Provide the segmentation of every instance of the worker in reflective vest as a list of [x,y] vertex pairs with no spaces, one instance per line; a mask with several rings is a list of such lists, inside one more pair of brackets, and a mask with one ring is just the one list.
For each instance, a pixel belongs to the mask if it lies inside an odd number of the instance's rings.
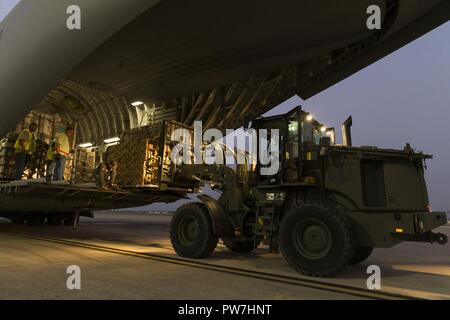
[[71,127],[67,127],[64,133],[59,136],[56,141],[56,148],[55,146],[56,154],[56,163],[54,180],[60,181],[64,181],[64,176],[66,161],[71,151],[70,143],[70,139],[74,136],[74,129]]
[[24,171],[31,157],[35,150],[35,140],[34,132],[36,131],[37,127],[36,123],[32,123],[28,128],[23,130],[19,135],[16,141],[14,146],[16,159],[15,168],[15,180],[21,180]]

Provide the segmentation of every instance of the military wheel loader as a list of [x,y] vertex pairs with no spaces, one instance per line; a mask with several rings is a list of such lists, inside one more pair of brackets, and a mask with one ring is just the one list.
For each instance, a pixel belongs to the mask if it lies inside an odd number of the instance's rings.
[[[190,258],[206,258],[215,250],[219,239],[233,252],[247,253],[264,243],[271,252],[281,252],[287,262],[303,274],[321,277],[333,276],[350,264],[357,264],[367,259],[375,247],[388,248],[405,241],[427,242],[445,244],[448,237],[432,230],[447,223],[446,213],[431,211],[424,177],[425,161],[432,156],[415,151],[408,145],[402,150],[391,150],[372,147],[353,147],[351,141],[351,117],[343,124],[343,145],[336,145],[334,128],[326,128],[299,107],[283,115],[256,119],[252,124],[254,139],[270,141],[267,145],[261,143],[253,153],[223,145],[238,161],[238,165],[231,166],[209,161],[194,161],[198,164],[179,163],[170,156],[179,153],[188,161],[192,156],[190,150],[205,152],[221,141],[211,141],[196,147],[195,129],[173,121],[165,121],[147,130],[142,138],[145,148],[137,148],[145,153],[145,162],[136,166],[144,177],[141,183],[129,184],[121,183],[118,190],[103,190],[90,184],[63,184],[32,180],[0,183],[0,215],[17,223],[61,225],[62,221],[66,224],[76,226],[79,216],[93,216],[93,211],[142,206],[157,202],[173,202],[187,197],[187,193],[197,193],[206,183],[221,193],[217,200],[203,193],[198,197],[199,201],[185,204],[179,208],[172,219],[170,235],[173,246],[178,255]],[[129,177],[129,166],[119,164],[123,177]],[[177,131],[188,132],[177,142]],[[125,142],[117,146],[123,149],[133,148]],[[253,161],[255,156],[264,154],[263,161]],[[214,147],[210,155],[221,152]],[[116,152],[108,155],[113,161]]]
[[447,224],[446,214],[442,212],[431,212],[424,177],[425,160],[432,156],[415,151],[408,145],[402,150],[391,150],[372,147],[351,147],[351,117],[343,125],[343,145],[335,145],[334,129],[326,129],[299,107],[283,115],[256,119],[251,126],[260,135],[261,129],[279,129],[279,171],[272,175],[262,175],[260,162],[254,166],[244,165],[231,166],[212,164],[181,164],[176,169],[175,179],[183,179],[205,181],[222,193],[217,200],[205,195],[199,196],[199,202],[185,204],[176,211],[171,223],[171,242],[178,255],[189,258],[206,258],[215,250],[219,238],[233,252],[250,252],[264,242],[272,252],[280,252],[288,263],[303,274],[318,277],[331,277],[350,265],[359,263],[368,258],[374,248],[388,248],[405,241],[446,244],[448,239],[444,234],[431,232],[435,228]]

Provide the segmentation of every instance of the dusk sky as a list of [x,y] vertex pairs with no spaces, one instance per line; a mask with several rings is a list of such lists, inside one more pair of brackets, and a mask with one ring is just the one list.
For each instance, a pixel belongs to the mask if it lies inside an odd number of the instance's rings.
[[[450,40],[450,22],[442,26],[403,48],[323,92],[305,101],[295,97],[278,107],[276,111],[283,112],[298,104],[302,104],[304,109],[313,113],[316,118],[328,126],[339,128],[340,124],[349,115],[353,115],[353,141],[355,146],[366,145],[402,149],[406,142],[411,143],[412,147],[434,155],[435,159],[428,162],[427,179],[431,203],[434,209],[450,210],[450,204]],[[0,22],[17,2],[17,0],[0,0]]]
[[18,0],[0,0],[0,21],[2,20],[18,2]]

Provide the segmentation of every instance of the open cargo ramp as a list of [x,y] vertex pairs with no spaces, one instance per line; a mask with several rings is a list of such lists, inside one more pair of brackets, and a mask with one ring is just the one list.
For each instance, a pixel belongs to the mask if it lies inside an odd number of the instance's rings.
[[126,189],[116,190],[102,190],[89,185],[52,184],[39,181],[26,180],[6,183],[0,183],[0,216],[8,218],[24,213],[68,213],[79,212],[83,213],[99,210],[105,210],[127,208],[139,207],[151,204],[157,202],[170,203],[186,197],[187,193],[193,191],[188,189],[174,189],[166,188],[163,190],[157,187],[130,187]]

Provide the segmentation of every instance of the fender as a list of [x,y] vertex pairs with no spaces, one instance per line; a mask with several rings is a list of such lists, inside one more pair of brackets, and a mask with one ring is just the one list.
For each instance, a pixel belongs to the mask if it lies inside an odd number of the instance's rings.
[[234,232],[233,233],[233,228],[223,208],[216,200],[209,196],[205,195],[199,195],[198,198],[203,204],[207,209],[212,221],[214,235],[221,238],[233,236]]

